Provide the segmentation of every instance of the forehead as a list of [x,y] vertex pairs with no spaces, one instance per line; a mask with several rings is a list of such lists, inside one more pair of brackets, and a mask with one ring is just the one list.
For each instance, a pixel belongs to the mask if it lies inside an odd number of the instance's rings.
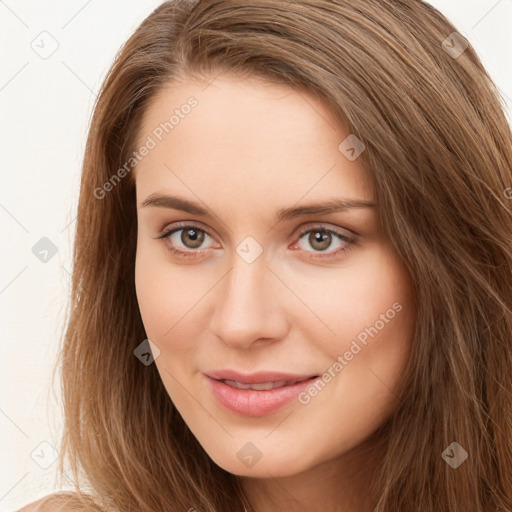
[[150,104],[145,111],[138,137],[138,148],[151,138],[153,147],[134,169],[138,198],[156,192],[182,192],[190,198],[201,193],[205,200],[227,199],[248,205],[298,202],[303,197],[312,200],[335,196],[371,199],[372,188],[369,176],[360,159],[350,161],[338,147],[351,134],[335,117],[324,101],[310,92],[282,84],[273,84],[257,78],[242,78],[224,74],[208,81],[187,80],[169,83]]

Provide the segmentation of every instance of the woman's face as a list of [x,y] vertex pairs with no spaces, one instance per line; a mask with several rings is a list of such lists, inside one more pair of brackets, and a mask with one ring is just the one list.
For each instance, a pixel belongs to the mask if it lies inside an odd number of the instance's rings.
[[[212,460],[230,473],[263,477],[292,475],[321,464],[335,464],[377,430],[396,407],[396,389],[407,367],[414,328],[415,311],[409,276],[388,239],[381,233],[371,181],[358,155],[363,148],[337,120],[322,101],[310,94],[282,85],[270,85],[254,78],[240,80],[233,75],[220,75],[208,84],[187,80],[168,87],[146,110],[139,137],[140,160],[135,171],[138,220],[136,267],[136,293],[147,336],[157,348],[155,364],[171,400]],[[330,209],[341,200],[358,202],[345,208]]]

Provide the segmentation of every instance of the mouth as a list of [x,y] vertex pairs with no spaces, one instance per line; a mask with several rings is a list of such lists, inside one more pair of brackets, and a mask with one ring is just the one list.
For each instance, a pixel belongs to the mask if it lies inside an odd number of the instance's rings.
[[245,375],[229,370],[205,373],[210,386],[210,390],[217,401],[223,408],[229,411],[246,416],[263,416],[274,412],[289,404],[308,386],[320,377],[316,374],[312,375],[286,374],[278,372],[262,372]]
[[284,380],[261,382],[262,383],[246,383],[234,380],[224,379],[220,379],[220,381],[231,387],[238,389],[250,389],[259,391],[263,391],[288,386],[292,386],[296,384],[315,377],[305,377],[295,380],[290,380],[286,381]]
[[260,384],[277,383],[281,385],[286,385],[290,383],[294,383],[319,376],[317,374],[309,373],[289,373],[263,370],[249,374],[244,374],[234,370],[226,369],[221,370],[214,370],[206,373],[207,376],[216,380],[225,381],[236,382],[243,385],[250,384]]

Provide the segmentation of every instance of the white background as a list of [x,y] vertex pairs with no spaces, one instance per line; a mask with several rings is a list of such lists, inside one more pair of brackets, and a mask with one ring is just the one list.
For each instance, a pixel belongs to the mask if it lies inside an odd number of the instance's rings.
[[[160,0],[139,0],[133,3],[122,0],[73,0],[65,2],[30,0],[0,0],[0,35],[2,47],[0,81],[1,142],[0,233],[2,243],[0,277],[0,318],[2,329],[0,355],[0,511],[12,511],[55,490],[55,463],[45,469],[39,465],[52,460],[52,445],[57,446],[62,432],[60,409],[55,407],[59,399],[58,379],[54,389],[50,388],[50,378],[64,324],[71,265],[71,251],[80,175],[80,168],[93,101],[118,49],[145,17],[159,4]],[[512,0],[432,0],[432,4],[447,16],[476,49],[507,103],[507,115],[512,118],[512,73],[511,69],[512,39]],[[32,247],[43,237],[49,238],[57,248],[56,255],[44,264],[33,254]],[[57,50],[44,60],[31,48],[40,43],[45,38],[45,49],[58,44]],[[45,31],[52,35],[39,35]]]

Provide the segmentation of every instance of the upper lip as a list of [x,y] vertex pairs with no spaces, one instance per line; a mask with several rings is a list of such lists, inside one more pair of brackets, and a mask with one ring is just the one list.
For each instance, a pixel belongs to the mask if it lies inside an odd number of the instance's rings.
[[216,380],[231,380],[246,384],[253,384],[283,381],[293,381],[304,380],[309,378],[316,377],[316,374],[295,374],[279,372],[264,371],[248,374],[243,374],[233,370],[225,369],[223,370],[211,371],[204,374]]

